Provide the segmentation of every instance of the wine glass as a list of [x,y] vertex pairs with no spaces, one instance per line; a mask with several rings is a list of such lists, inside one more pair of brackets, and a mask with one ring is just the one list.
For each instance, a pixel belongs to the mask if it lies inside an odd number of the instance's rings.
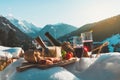
[[83,44],[84,54],[87,53],[88,53],[88,55],[89,57],[92,53],[93,43],[92,32],[83,32],[85,33],[81,33],[82,42]]
[[83,51],[83,47],[81,39],[81,37],[77,36],[75,37],[73,37],[73,46],[76,57],[80,58],[81,56],[82,58]]

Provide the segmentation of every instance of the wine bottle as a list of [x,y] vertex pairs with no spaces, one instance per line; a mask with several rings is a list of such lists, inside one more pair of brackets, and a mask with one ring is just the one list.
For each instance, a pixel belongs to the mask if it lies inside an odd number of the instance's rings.
[[69,51],[74,52],[74,50],[70,44],[71,43],[65,42],[61,43],[54,38],[49,32],[46,32],[45,34],[46,36],[54,46],[61,46],[63,50],[67,51],[68,52]]
[[52,54],[51,53],[46,45],[43,41],[40,36],[38,37],[35,38],[35,39],[40,46],[41,44],[42,49],[43,47],[44,49],[45,54],[50,55],[48,54]]
[[61,46],[61,43],[54,38],[49,32],[46,32],[45,35],[50,41],[52,45],[53,44],[55,46]]

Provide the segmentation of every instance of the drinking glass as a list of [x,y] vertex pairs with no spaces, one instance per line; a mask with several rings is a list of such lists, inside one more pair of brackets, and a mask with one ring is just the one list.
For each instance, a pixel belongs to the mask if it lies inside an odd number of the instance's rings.
[[80,58],[81,56],[82,58],[83,49],[82,42],[80,37],[74,37],[73,40],[73,44],[74,50],[76,57]]
[[91,52],[93,47],[93,43],[92,32],[83,32],[85,33],[81,33],[81,36],[83,45],[84,53],[87,52],[88,54],[88,56],[90,56],[92,52]]

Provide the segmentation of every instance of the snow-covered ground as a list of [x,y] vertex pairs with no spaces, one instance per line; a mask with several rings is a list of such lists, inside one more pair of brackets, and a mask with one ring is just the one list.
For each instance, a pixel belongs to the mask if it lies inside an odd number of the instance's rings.
[[35,68],[30,69],[22,72],[18,72],[16,71],[16,67],[20,66],[21,64],[24,60],[22,58],[17,61],[8,66],[1,74],[2,75],[1,78],[3,80],[81,80],[78,78],[73,74],[65,69],[61,67],[56,67],[50,68],[46,70],[43,70]]
[[104,54],[99,57],[92,65],[83,72],[82,73],[75,75],[77,76],[83,80],[120,80],[120,75],[119,77],[120,71],[120,53],[106,53],[108,54]]
[[18,72],[16,71],[16,67],[20,65],[23,60],[24,59],[20,59],[17,61],[8,66],[5,70],[1,72],[1,80],[119,80],[120,78],[119,73],[120,75],[120,53],[115,52],[113,53],[108,53],[102,54],[97,58],[84,58],[84,57],[80,59],[78,59],[76,63],[69,65],[63,68],[64,67],[54,67],[49,69],[43,70],[34,68],[27,70],[23,72]]
[[7,57],[5,56],[10,57],[18,57],[20,55],[18,54],[24,53],[23,49],[20,47],[10,47],[0,46],[0,54],[1,52],[0,56],[2,56],[2,57],[4,56]]
[[[27,70],[23,72],[18,72],[16,71],[16,67],[20,66],[23,61],[24,61],[23,58],[22,58],[11,64],[6,68],[2,71],[0,73],[0,80],[42,80],[40,79],[45,80],[119,80],[120,78],[119,73],[120,75],[120,53],[116,52],[112,52],[110,53],[103,53],[96,58],[87,58],[83,57],[79,59],[73,64],[64,67],[55,67],[44,70],[34,68]],[[13,47],[15,48],[0,46],[0,52],[2,56],[6,56],[7,55],[3,53],[9,53],[9,56],[17,56],[20,51],[21,53],[22,49],[18,47]],[[117,42],[113,43],[111,44],[117,44],[115,43]]]
[[120,44],[120,34],[115,34],[117,35],[114,35],[102,41],[104,42],[108,41],[109,43],[108,47],[110,52],[114,52],[114,46],[112,45]]

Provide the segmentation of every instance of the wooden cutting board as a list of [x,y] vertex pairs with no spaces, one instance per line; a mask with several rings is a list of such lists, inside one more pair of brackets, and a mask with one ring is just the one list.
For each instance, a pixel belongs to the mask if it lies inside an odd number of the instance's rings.
[[55,63],[51,65],[43,65],[35,63],[36,64],[25,62],[23,62],[21,66],[17,67],[16,68],[17,71],[20,72],[21,72],[28,69],[33,68],[47,69],[53,67],[59,66],[64,67],[65,66],[73,63],[76,62],[77,58],[72,58],[68,60],[63,60]]

